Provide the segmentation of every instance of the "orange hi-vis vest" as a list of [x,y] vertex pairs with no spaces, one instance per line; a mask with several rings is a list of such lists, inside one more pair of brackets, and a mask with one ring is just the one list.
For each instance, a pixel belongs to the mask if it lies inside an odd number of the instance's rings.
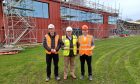
[[79,48],[79,53],[80,55],[84,55],[85,53],[85,55],[92,56],[93,52],[91,49],[92,46],[91,45],[93,37],[94,36],[88,35],[85,37],[84,35],[80,35],[82,36],[79,36],[78,41],[80,45]]
[[[51,39],[49,35],[47,34],[45,35],[46,41],[46,42],[49,48],[50,47],[51,49]],[[55,38],[55,49],[57,47],[59,38],[59,35],[56,35]],[[47,55],[48,54],[50,54],[52,53],[46,50]],[[57,54],[59,52],[54,53]]]

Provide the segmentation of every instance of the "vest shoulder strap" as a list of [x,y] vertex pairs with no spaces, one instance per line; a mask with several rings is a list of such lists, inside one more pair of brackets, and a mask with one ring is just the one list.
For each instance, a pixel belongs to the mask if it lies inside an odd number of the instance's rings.
[[76,35],[72,35],[73,37],[73,39],[77,39],[77,36]]
[[62,41],[64,41],[66,39],[66,35],[63,35],[62,37]]
[[78,37],[78,41],[80,41],[82,39],[83,35],[81,35]]
[[50,39],[50,37],[47,33],[45,36],[46,40]]

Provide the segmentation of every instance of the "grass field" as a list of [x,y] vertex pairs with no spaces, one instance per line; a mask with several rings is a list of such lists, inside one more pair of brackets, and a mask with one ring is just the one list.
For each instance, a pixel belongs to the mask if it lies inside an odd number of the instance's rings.
[[86,70],[86,76],[84,80],[79,80],[80,74],[80,64],[79,57],[76,57],[76,74],[78,78],[74,80],[70,77],[68,77],[68,80],[63,80],[63,67],[64,65],[63,60],[63,56],[60,55],[59,66],[59,71],[61,79],[61,81],[57,82],[59,81],[54,80],[53,67],[52,65],[52,72],[51,79],[50,81],[46,83],[45,81],[46,75],[46,70],[45,55],[44,50],[41,45],[36,47],[30,48],[26,48],[25,50],[18,54],[14,55],[1,55],[0,58],[0,84],[140,84],[140,36],[134,36],[132,37],[122,38],[118,38],[102,40],[95,41],[96,47],[94,51],[94,55],[92,56],[93,76],[93,81],[89,81],[87,77],[87,65],[85,66]]

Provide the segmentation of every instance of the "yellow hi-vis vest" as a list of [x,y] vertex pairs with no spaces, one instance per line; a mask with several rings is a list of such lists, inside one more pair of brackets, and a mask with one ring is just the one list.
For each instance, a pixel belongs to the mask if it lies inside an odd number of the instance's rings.
[[[49,48],[50,47],[51,49],[51,39],[49,35],[47,34],[45,35],[46,41],[46,42]],[[59,35],[56,35],[55,38],[55,49],[57,47],[59,38]],[[52,53],[46,50],[47,55],[48,54],[50,54]],[[59,52],[54,53],[57,54]]]
[[[65,36],[62,36],[62,40],[64,44],[64,47],[68,49],[64,49],[63,52],[63,56],[69,56],[70,50],[70,42],[68,38],[66,38],[66,34]],[[77,37],[74,35],[72,35],[73,39],[73,51],[75,56],[77,53],[77,44],[76,46],[77,42]]]

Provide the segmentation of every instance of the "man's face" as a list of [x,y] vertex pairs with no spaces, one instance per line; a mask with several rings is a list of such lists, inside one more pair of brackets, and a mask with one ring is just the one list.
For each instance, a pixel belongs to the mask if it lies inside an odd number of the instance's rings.
[[50,34],[54,34],[55,30],[55,28],[52,28],[48,29],[48,30]]
[[87,33],[88,35],[88,30],[82,30],[82,34],[86,35]]
[[69,37],[70,36],[72,35],[72,31],[66,31],[66,33]]

